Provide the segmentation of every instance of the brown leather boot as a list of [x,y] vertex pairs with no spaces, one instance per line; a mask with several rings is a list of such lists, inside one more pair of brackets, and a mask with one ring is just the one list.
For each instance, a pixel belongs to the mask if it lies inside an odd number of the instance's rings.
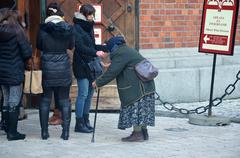
[[55,109],[54,108],[53,116],[49,118],[49,122],[48,120],[49,124],[50,125],[61,125],[62,124],[61,113],[59,110]]
[[20,108],[19,106],[19,111],[18,120],[20,121],[26,119],[27,119],[27,115],[25,111],[23,106],[21,106]]
[[131,135],[127,137],[120,139],[124,142],[143,142],[144,141],[144,137],[142,131],[133,131]]

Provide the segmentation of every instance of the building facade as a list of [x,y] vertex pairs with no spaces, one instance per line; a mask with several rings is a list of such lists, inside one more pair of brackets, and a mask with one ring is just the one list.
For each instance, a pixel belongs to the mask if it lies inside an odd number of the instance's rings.
[[[96,5],[98,11],[97,15],[99,19],[95,27],[97,32],[96,36],[98,42],[102,43],[110,37],[115,35],[120,34],[125,36],[129,45],[138,49],[143,55],[154,63],[159,69],[159,75],[156,80],[156,88],[163,100],[175,103],[182,102],[189,102],[204,101],[209,99],[212,62],[213,58],[211,54],[198,53],[198,48],[203,4],[204,0],[23,0],[16,0],[16,6],[27,25],[28,34],[33,46],[35,62],[40,64],[39,52],[35,49],[36,35],[40,23],[45,18],[46,10],[46,6],[51,2],[56,1],[60,3],[65,14],[65,18],[70,24],[75,11],[78,11],[80,4],[89,3]],[[240,69],[240,13],[239,11],[237,29],[236,33],[235,48],[234,56],[222,56],[218,55],[217,60],[216,74],[214,96],[221,96],[228,84],[233,83],[236,79],[236,75]],[[103,94],[105,98],[113,98],[117,97],[116,88],[113,84],[105,88],[106,90]],[[227,98],[240,98],[240,85],[238,84],[233,94]],[[76,93],[76,85],[74,82],[72,88],[72,93],[73,103]],[[1,0],[1,5],[5,5],[10,1],[15,0]]]

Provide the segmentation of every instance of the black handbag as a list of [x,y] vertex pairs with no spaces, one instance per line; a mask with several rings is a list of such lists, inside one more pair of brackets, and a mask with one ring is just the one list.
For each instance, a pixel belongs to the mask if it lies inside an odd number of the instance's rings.
[[152,65],[152,63],[146,59],[143,60],[135,65],[134,68],[138,77],[144,82],[152,80],[158,75],[158,69]]
[[102,75],[104,70],[103,69],[103,65],[101,64],[101,60],[97,57],[95,58],[93,59],[95,60],[91,60],[91,61],[87,63],[87,66],[89,70],[89,75],[90,79],[94,81],[95,80],[100,76]]

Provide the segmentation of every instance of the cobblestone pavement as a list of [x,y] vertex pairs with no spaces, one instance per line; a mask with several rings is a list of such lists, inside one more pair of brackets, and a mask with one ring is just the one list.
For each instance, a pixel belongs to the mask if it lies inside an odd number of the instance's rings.
[[[95,137],[95,143],[91,143],[91,134],[76,133],[73,131],[75,122],[74,113],[72,117],[70,138],[67,142],[60,139],[61,130],[61,126],[49,126],[50,138],[46,141],[40,139],[40,128],[37,110],[28,110],[28,119],[20,122],[19,125],[19,131],[27,134],[26,140],[20,141],[7,141],[6,136],[3,131],[0,131],[0,158],[81,158],[160,158],[240,158],[240,124],[236,123],[231,123],[230,125],[226,126],[213,127],[192,125],[188,123],[188,119],[182,118],[156,117],[156,126],[149,128],[150,139],[151,140],[139,143],[124,143],[120,141],[121,137],[125,137],[131,133],[131,128],[124,131],[117,129],[118,114],[98,114],[96,134]],[[95,115],[91,112],[91,121]]]

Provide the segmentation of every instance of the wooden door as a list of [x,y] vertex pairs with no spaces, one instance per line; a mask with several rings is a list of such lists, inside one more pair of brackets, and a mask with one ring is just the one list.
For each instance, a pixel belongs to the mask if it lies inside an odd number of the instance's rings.
[[[34,60],[34,68],[36,69],[40,69],[40,52],[37,50],[36,45],[37,32],[38,32],[40,22],[41,18],[40,4],[40,0],[18,0],[17,3],[17,8],[21,22],[24,23],[26,33],[29,39],[32,46],[32,56]],[[38,107],[40,103],[41,95],[36,95],[32,96],[31,100],[33,101],[29,102],[30,98],[30,96],[26,94],[23,100],[25,106],[30,107]],[[30,104],[31,102],[31,106]]]
[[[118,35],[124,35],[128,44],[133,47],[136,47],[138,44],[138,39],[136,39],[137,28],[136,25],[135,20],[136,22],[135,15],[135,1],[137,0],[59,0],[58,2],[62,3],[62,8],[65,14],[65,19],[70,23],[72,23],[72,19],[75,11],[78,11],[78,6],[86,3],[102,5],[103,14],[101,23],[94,26],[97,28],[101,28],[103,33],[103,43],[107,38],[108,40],[111,36]],[[47,3],[48,4],[53,1],[57,1],[55,0],[48,0]]]
[[17,7],[20,17],[21,21],[25,23],[26,28],[25,29],[31,43],[32,47],[32,51],[33,55],[32,56],[34,60],[34,65],[35,69],[40,69],[40,52],[37,50],[36,45],[37,31],[38,33],[39,26],[41,19],[40,0],[18,0]]

